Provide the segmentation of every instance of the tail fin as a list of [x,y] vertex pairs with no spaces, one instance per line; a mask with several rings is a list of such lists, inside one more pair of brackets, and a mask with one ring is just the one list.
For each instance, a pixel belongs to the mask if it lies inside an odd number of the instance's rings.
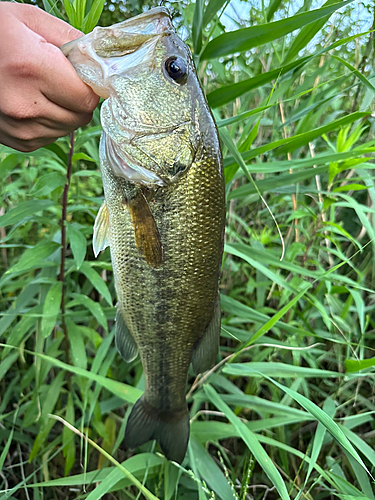
[[133,449],[153,439],[157,440],[165,456],[170,460],[182,463],[186,453],[190,430],[189,421],[189,414],[187,408],[177,412],[157,409],[146,402],[143,396],[136,402],[129,417],[127,424],[124,443],[127,448]]

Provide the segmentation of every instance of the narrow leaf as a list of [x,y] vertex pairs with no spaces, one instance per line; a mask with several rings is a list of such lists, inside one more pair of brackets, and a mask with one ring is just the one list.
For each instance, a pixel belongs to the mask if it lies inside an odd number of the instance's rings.
[[21,203],[16,207],[8,212],[4,215],[0,217],[0,226],[4,227],[15,224],[21,221],[26,218],[29,220],[31,216],[54,205],[54,202],[51,200],[33,200]]
[[259,74],[251,78],[246,79],[240,82],[221,87],[211,92],[207,95],[207,99],[211,107],[214,108],[221,106],[231,101],[249,91],[262,86],[277,78],[301,67],[310,59],[310,57],[307,57],[264,73]]
[[275,12],[276,12],[280,5],[282,1],[283,0],[271,0],[267,11],[267,16],[266,18],[268,23],[271,20]]
[[360,72],[348,62],[338,56],[332,55],[332,57],[339,61],[341,63],[349,69],[365,86],[367,88],[372,92],[375,93],[375,88],[364,75]]
[[54,253],[60,246],[58,243],[52,242],[48,242],[42,241],[35,246],[26,250],[22,255],[20,259],[13,267],[6,271],[5,275],[13,273],[17,273],[21,272],[37,267],[43,267],[45,264],[45,259]]
[[98,22],[104,7],[105,1],[106,0],[95,0],[93,5],[84,20],[83,23],[82,30],[83,28],[84,33],[88,33],[92,31],[97,24]]
[[43,337],[48,337],[51,333],[56,323],[58,315],[60,310],[62,293],[62,282],[57,282],[50,288],[45,299],[43,310],[43,315],[41,325],[41,333]]
[[94,269],[90,266],[88,262],[84,262],[81,267],[80,271],[86,276],[95,288],[105,299],[110,306],[114,305],[113,304],[112,298],[107,286],[105,282]]
[[43,197],[49,194],[54,190],[59,187],[65,186],[66,181],[66,177],[59,172],[52,172],[47,174],[40,176],[37,180],[35,184],[30,191],[30,195],[37,197]]
[[261,25],[254,26],[229,32],[219,36],[210,41],[202,55],[202,59],[210,59],[240,52],[246,51],[272,41],[285,35],[308,24],[330,15],[338,9],[353,1],[354,0],[346,0],[327,7],[306,12],[278,21]]
[[290,500],[285,484],[274,464],[258,440],[256,434],[249,430],[246,426],[220,397],[220,396],[211,385],[205,385],[204,390],[211,402],[223,413],[224,413],[233,426],[238,430],[239,434],[248,447],[250,451],[253,455],[279,493],[282,500]]
[[9,434],[9,436],[5,445],[1,453],[0,458],[0,470],[2,470],[3,469],[3,465],[7,456],[9,449],[13,439],[14,427],[13,427]]
[[[370,112],[355,112],[314,129],[285,139],[281,139],[265,145],[253,149],[241,154],[244,161],[248,161],[259,156],[259,155],[271,150],[278,148],[276,154],[285,154],[307,144],[317,138],[328,132],[335,130],[367,116],[369,116]],[[234,158],[229,158],[225,163],[226,168],[236,163]]]
[[304,367],[274,362],[248,362],[246,363],[232,363],[228,364],[223,368],[223,372],[232,375],[247,377],[258,377],[260,372],[266,375],[283,378],[332,378],[336,378],[344,376],[344,374],[337,372],[327,370]]
[[372,358],[360,360],[353,360],[347,359],[345,362],[346,371],[350,373],[351,372],[355,372],[375,366],[375,357]]
[[[70,431],[66,426],[64,426],[62,435],[63,453],[65,460],[65,467],[64,472],[66,477],[68,475],[74,464],[75,458],[75,434]],[[69,393],[67,402],[65,418],[67,422],[73,425],[75,424],[74,407],[73,402],[72,393]]]
[[234,500],[235,498],[232,490],[220,468],[210,454],[203,445],[198,442],[193,434],[190,439],[190,445],[194,456],[195,464],[201,478],[209,487],[211,489],[217,493],[222,500]]
[[195,5],[193,17],[192,32],[193,45],[194,53],[197,54],[200,52],[202,44],[202,24],[203,16],[204,0],[196,0]]
[[81,331],[79,326],[75,324],[71,318],[67,317],[65,321],[67,327],[72,356],[72,361],[74,365],[81,368],[86,369],[87,365],[87,360],[86,353],[82,331]]
[[214,17],[217,12],[222,8],[226,1],[227,0],[209,0],[208,4],[205,10],[203,18],[203,28],[205,28],[211,21]]
[[76,299],[72,302],[67,304],[67,307],[72,307],[77,304],[80,304],[87,308],[91,313],[97,320],[100,325],[102,325],[107,332],[108,330],[107,320],[102,308],[100,305],[84,295],[76,293],[71,294]]
[[69,239],[70,245],[74,258],[78,270],[81,266],[84,260],[86,255],[87,245],[86,239],[84,235],[80,230],[76,228],[74,224],[66,223],[66,227],[67,233]]
[[[327,15],[316,21],[308,25],[303,27],[293,41],[285,58],[284,63],[288,63],[292,60],[298,55],[299,51],[307,47],[308,44],[329,19],[331,15],[331,11]],[[324,8],[336,4],[336,0],[329,0],[320,8]]]
[[[70,365],[61,361],[56,358],[36,352],[30,351],[25,349],[24,352],[44,360],[54,366],[56,366],[64,370],[86,378],[97,383],[125,401],[129,402],[133,404],[138,400],[142,393],[139,389],[133,387],[81,368]],[[8,347],[17,350],[17,356],[20,349],[9,345],[0,343],[0,347]],[[1,367],[4,362],[1,362],[0,367]]]
[[332,419],[329,415],[307,398],[290,388],[279,383],[270,377],[263,374],[265,377],[291,397],[303,407],[307,411],[313,415],[330,433],[338,442],[366,471],[371,477],[371,475],[366,466],[357,452],[347,438],[341,429]]

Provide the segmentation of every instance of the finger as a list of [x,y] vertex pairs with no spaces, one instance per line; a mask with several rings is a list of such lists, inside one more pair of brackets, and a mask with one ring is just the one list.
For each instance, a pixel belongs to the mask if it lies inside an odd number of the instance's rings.
[[81,114],[73,114],[70,116],[64,116],[64,121],[56,121],[56,117],[42,117],[38,119],[26,119],[21,122],[8,118],[7,117],[6,124],[7,129],[11,135],[17,138],[23,138],[25,135],[30,138],[37,137],[40,132],[38,127],[41,126],[48,132],[45,136],[59,138],[69,134],[80,127],[83,127],[92,121],[92,113],[83,113]]
[[46,118],[48,117],[43,117],[38,120],[38,122],[45,127],[55,131],[59,133],[58,138],[69,134],[78,128],[83,127],[89,124],[92,118],[92,113],[75,113],[73,114],[64,116],[64,121],[56,121],[56,117]]
[[93,111],[99,102],[99,98],[92,90],[92,89],[81,81],[73,67],[60,50],[52,45],[45,44],[41,48],[43,55],[40,62],[40,76],[41,74],[40,87],[41,91],[46,98],[58,105],[70,110],[87,113]]
[[35,6],[27,5],[22,5],[22,8],[18,8],[19,15],[17,17],[27,26],[33,31],[39,34],[48,42],[58,47],[83,35],[83,33],[61,20],[45,12],[41,9]]
[[[8,94],[17,94],[21,85],[29,88],[29,93],[37,88],[47,99],[60,106],[79,113],[89,113],[93,111],[98,103],[99,97],[85,84],[81,81],[71,64],[57,47],[48,43],[39,35],[28,28],[18,29],[17,51],[13,59],[9,62],[6,74],[10,75],[19,82],[17,86],[13,86],[7,89]],[[2,51],[12,53],[14,41],[11,33],[5,39]],[[30,55],[30,45],[34,49]]]
[[[24,29],[17,29],[17,57],[22,59],[15,63],[21,67],[34,66],[29,71],[36,72],[35,76],[39,83],[41,92],[54,103],[71,110],[78,112],[89,113],[93,111],[99,102],[99,97],[85,84],[81,81],[70,63],[56,45],[61,45],[75,38],[82,36],[81,32],[73,28],[66,23],[48,14],[36,7],[28,5],[17,5],[9,4],[7,11],[11,8],[18,21]],[[4,40],[9,46],[7,50],[13,51],[14,37],[10,32],[9,37]],[[32,53],[29,52],[32,46]]]
[[9,134],[9,131],[5,129],[2,125],[0,119],[0,143],[12,148],[18,151],[25,152],[30,152],[35,150],[48,144],[54,143],[57,137],[53,136],[50,130],[46,130],[43,126],[36,130],[38,136],[29,138],[25,135],[25,138],[19,138]]
[[44,98],[43,102],[39,103],[38,109],[32,109],[27,115],[19,116],[0,114],[3,123],[5,123],[9,133],[15,137],[22,138],[32,139],[40,134],[40,126],[44,127],[47,133],[42,136],[58,138],[67,135],[77,128],[87,125],[92,120],[92,113],[76,113],[61,107]]

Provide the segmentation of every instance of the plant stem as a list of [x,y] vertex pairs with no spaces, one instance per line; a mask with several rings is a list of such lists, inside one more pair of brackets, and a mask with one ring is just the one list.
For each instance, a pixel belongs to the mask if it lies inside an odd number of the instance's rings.
[[67,165],[67,175],[63,193],[62,202],[61,232],[61,259],[59,281],[63,282],[62,283],[61,310],[62,316],[62,327],[64,332],[66,351],[68,354],[68,334],[65,319],[65,269],[66,247],[66,226],[65,226],[67,211],[67,207],[68,193],[70,184],[72,167],[72,158],[74,150],[74,142],[75,132],[72,132],[70,136],[70,146]]

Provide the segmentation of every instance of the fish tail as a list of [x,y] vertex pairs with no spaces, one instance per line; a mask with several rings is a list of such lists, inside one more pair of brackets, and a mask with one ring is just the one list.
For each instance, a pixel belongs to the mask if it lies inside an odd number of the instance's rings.
[[187,407],[177,411],[169,410],[160,410],[149,404],[142,396],[135,404],[129,416],[125,433],[125,438],[124,443],[127,448],[133,449],[153,439],[157,440],[162,451],[169,460],[177,462],[181,464],[185,456],[190,433],[189,416]]

